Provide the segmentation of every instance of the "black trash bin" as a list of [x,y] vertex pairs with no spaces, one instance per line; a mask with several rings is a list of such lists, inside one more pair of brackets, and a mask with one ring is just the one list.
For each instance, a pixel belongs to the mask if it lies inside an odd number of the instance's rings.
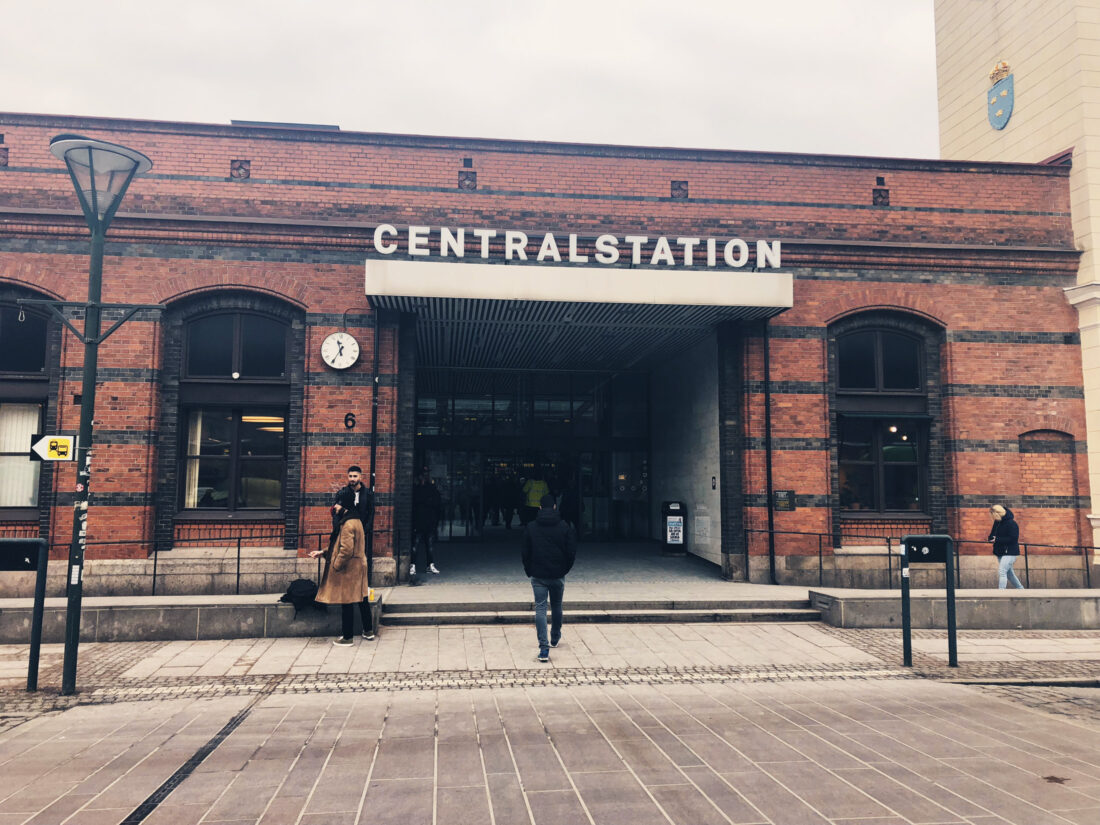
[[661,509],[662,539],[662,549],[665,554],[678,555],[686,553],[686,504],[679,501],[664,501]]

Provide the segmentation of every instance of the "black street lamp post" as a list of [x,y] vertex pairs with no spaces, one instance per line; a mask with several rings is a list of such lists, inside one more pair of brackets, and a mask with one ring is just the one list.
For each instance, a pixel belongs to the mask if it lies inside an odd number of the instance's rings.
[[[72,537],[68,565],[65,646],[61,694],[69,696],[75,692],[90,481],[90,463],[97,374],[98,345],[141,308],[163,308],[159,305],[105,304],[101,301],[104,246],[106,231],[132,179],[152,167],[152,162],[143,154],[123,146],[64,133],[50,142],[50,151],[65,162],[91,234],[88,297],[87,303],[26,300],[19,303],[45,304],[84,343],[84,356],[80,422],[76,454],[77,478]],[[106,333],[100,334],[101,314],[104,307],[129,310]],[[85,323],[82,333],[70,323],[63,310],[76,307],[85,310]]]

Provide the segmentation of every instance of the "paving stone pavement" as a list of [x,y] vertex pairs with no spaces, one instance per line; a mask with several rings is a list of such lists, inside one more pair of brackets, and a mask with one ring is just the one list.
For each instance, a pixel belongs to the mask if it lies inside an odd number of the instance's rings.
[[[973,687],[908,679],[747,684],[599,685],[283,694],[170,699],[112,705],[80,705],[60,714],[38,717],[0,736],[4,783],[0,792],[0,823],[200,823],[526,823],[820,823],[834,825],[905,823],[1094,823],[1100,820],[1100,742],[1096,725],[1010,705]],[[207,758],[181,775],[191,755],[213,740],[220,740]]]
[[[1100,690],[1052,686],[1059,678],[1094,683],[1100,673],[1100,632],[961,631],[959,669],[946,667],[946,637],[939,631],[914,632],[914,669],[902,669],[900,631],[847,630],[802,623],[786,625],[589,625],[569,627],[549,666],[535,662],[530,627],[385,628],[378,640],[338,649],[327,638],[82,644],[77,696],[59,697],[61,646],[45,646],[39,694],[23,693],[27,646],[0,646],[0,825],[130,823],[388,823],[711,823],[824,825],[1100,823]],[[1030,679],[1043,685],[964,685],[946,680]]]

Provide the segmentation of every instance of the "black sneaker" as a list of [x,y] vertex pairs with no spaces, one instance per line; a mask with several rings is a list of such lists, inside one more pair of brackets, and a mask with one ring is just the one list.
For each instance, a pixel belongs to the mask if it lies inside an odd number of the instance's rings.
[[374,641],[376,637],[372,631],[364,631],[361,637],[367,641]]
[[350,646],[354,643],[352,638],[341,637],[333,641],[333,645],[338,646]]
[[537,658],[539,662],[549,662],[549,648],[545,647],[541,647]]
[[555,648],[557,647],[560,641],[560,637],[559,639],[552,639],[550,642],[550,647]]

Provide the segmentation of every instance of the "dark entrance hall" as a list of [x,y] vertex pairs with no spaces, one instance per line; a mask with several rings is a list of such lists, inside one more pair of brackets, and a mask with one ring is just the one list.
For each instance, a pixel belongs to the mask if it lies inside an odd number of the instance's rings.
[[427,467],[444,503],[439,541],[475,540],[494,544],[516,534],[533,514],[531,507],[546,491],[557,497],[563,517],[574,523],[582,540],[646,540],[650,538],[648,376],[643,372],[506,371],[428,368],[417,371],[416,468]]

